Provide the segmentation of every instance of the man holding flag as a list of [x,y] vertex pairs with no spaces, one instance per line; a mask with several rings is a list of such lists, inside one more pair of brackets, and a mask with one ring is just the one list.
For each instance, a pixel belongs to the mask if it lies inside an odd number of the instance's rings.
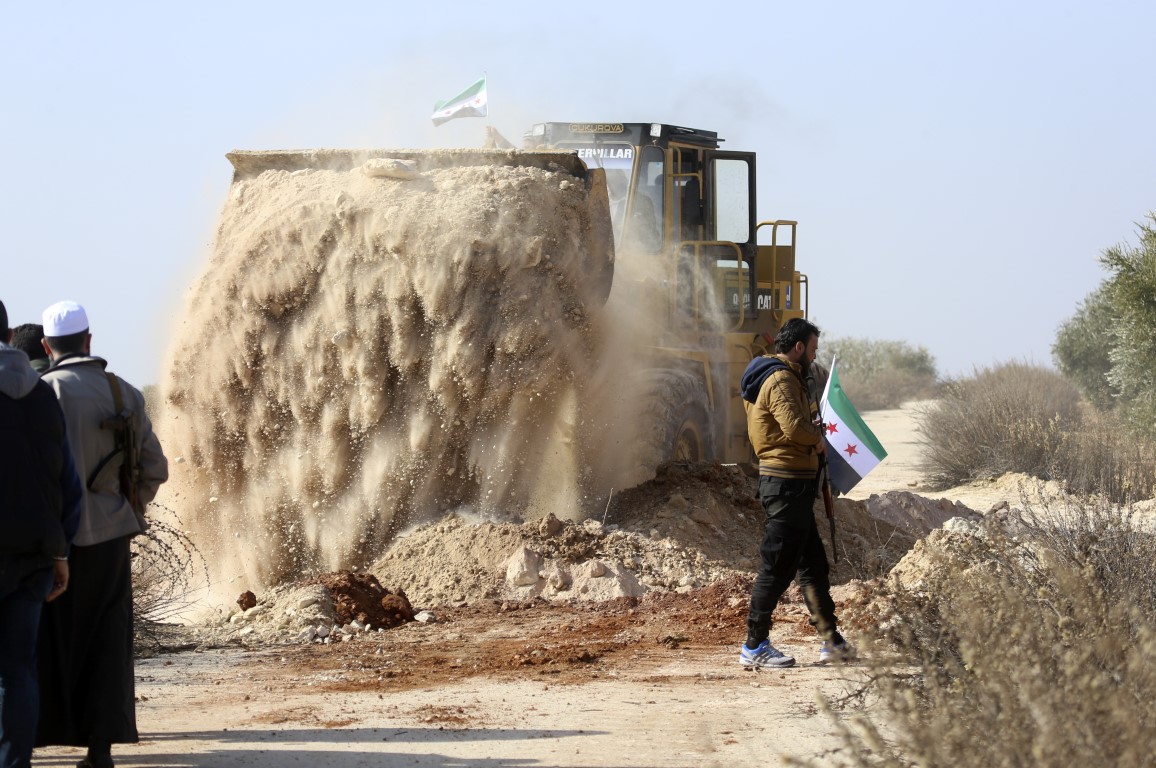
[[823,427],[814,419],[806,378],[817,352],[820,330],[807,320],[798,318],[787,321],[775,337],[776,354],[752,359],[742,379],[741,388],[748,421],[748,435],[759,461],[759,496],[766,515],[765,533],[760,549],[761,564],[752,589],[748,621],[748,637],[740,652],[740,665],[758,668],[778,668],[794,666],[795,660],[773,647],[769,641],[773,610],[793,579],[797,578],[814,625],[823,640],[819,662],[851,658],[854,653],[837,630],[835,606],[830,594],[829,571],[826,553],[817,528],[813,508],[817,496],[820,459],[826,452]]

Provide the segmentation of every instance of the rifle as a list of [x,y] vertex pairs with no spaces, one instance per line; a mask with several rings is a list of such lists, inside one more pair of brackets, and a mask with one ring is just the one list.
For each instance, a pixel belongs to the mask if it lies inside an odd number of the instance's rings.
[[821,491],[826,515],[829,522],[833,561],[836,565],[838,561],[838,552],[837,552],[833,497],[830,486],[827,460],[825,453],[820,456],[820,463],[817,478]]

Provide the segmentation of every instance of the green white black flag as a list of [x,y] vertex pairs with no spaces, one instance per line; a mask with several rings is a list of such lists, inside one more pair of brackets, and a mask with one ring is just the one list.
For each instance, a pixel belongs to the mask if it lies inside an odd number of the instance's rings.
[[484,76],[464,91],[448,100],[438,101],[435,105],[432,119],[435,127],[449,120],[460,117],[485,117],[488,113],[488,99],[486,77]]
[[827,458],[831,484],[843,494],[848,493],[860,480],[886,457],[887,453],[867,426],[842,390],[833,359],[829,378],[821,402],[822,419],[826,428]]

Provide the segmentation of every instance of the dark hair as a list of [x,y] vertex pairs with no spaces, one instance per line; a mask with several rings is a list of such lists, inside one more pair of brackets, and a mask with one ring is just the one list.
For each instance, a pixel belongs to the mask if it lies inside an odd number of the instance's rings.
[[38,324],[22,324],[11,329],[12,333],[11,346],[25,352],[30,360],[44,359],[48,357],[41,343],[43,336],[43,326]]
[[816,325],[802,318],[793,318],[785,323],[780,329],[775,337],[775,348],[778,353],[786,353],[793,349],[796,343],[800,342],[807,344],[812,335],[818,337],[821,333]]
[[8,339],[8,318],[6,308],[2,301],[0,301],[0,342],[7,343]]
[[59,355],[83,353],[88,334],[88,329],[80,332],[63,336],[50,337],[46,336],[45,338],[53,351]]

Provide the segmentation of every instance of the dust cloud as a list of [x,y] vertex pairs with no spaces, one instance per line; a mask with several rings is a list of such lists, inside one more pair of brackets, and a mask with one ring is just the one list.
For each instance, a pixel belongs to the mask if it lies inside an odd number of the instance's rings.
[[646,297],[662,290],[656,271],[616,265],[615,290],[605,308],[600,273],[608,252],[599,234],[606,194],[588,189],[581,170],[553,163],[525,164],[516,152],[410,153],[404,161],[320,152],[299,163],[270,161],[266,169],[241,165],[223,210],[209,264],[192,289],[168,357],[160,430],[174,464],[181,516],[217,574],[241,575],[253,584],[272,584],[310,572],[364,566],[403,528],[462,508],[493,518],[579,517],[605,504],[611,490],[645,480],[657,462],[639,449],[641,429],[625,373],[657,336],[661,324]]

